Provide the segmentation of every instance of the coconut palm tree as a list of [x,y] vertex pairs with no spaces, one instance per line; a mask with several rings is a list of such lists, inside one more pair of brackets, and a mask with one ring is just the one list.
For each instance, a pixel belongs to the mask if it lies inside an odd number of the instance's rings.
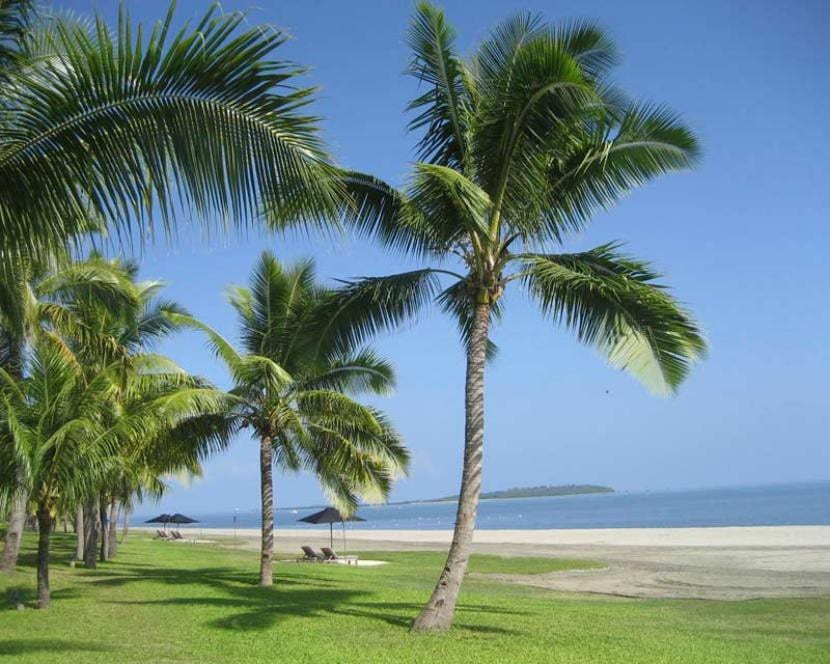
[[550,27],[537,16],[521,14],[498,26],[468,61],[456,54],[453,31],[442,11],[424,1],[418,5],[409,33],[413,73],[424,90],[408,107],[415,113],[409,128],[420,133],[416,163],[409,184],[402,192],[366,175],[346,176],[360,214],[345,213],[357,227],[392,247],[436,262],[436,267],[351,283],[353,302],[363,301],[371,311],[382,304],[385,313],[361,321],[366,332],[406,319],[432,298],[457,320],[466,351],[465,432],[462,479],[454,534],[448,557],[433,594],[412,627],[417,630],[449,629],[471,549],[481,482],[484,434],[484,383],[486,359],[496,350],[489,338],[490,324],[501,316],[507,287],[520,285],[551,321],[572,329],[579,340],[595,347],[614,366],[628,371],[658,393],[674,393],[706,346],[694,321],[659,282],[659,275],[646,263],[624,254],[616,242],[585,251],[570,253],[560,250],[570,235],[583,229],[597,211],[607,209],[625,194],[660,175],[692,166],[698,154],[697,142],[692,132],[664,107],[629,101],[611,85],[609,74],[618,57],[612,41],[589,22]]
[[[82,261],[73,261],[65,254],[57,255],[46,262],[0,251],[4,260],[0,261],[0,366],[15,378],[22,379],[26,354],[37,339],[45,335],[58,334],[86,347],[89,352],[114,353],[118,346],[117,341],[102,330],[90,325],[79,312],[80,302],[92,300],[112,312],[122,312],[138,305],[138,294],[131,283],[112,265],[95,257]],[[20,489],[11,497],[10,516],[0,569],[8,571],[14,568],[17,559],[27,500],[24,477],[17,479]],[[17,472],[24,473],[23,466]]]
[[314,90],[296,84],[302,68],[274,56],[287,37],[279,28],[248,26],[243,13],[222,14],[216,3],[195,23],[174,31],[173,2],[163,20],[149,30],[133,23],[122,5],[116,29],[111,29],[100,16],[91,21],[37,14],[26,0],[5,0],[0,9],[0,245],[27,256],[60,247],[93,219],[121,241],[143,241],[152,230],[152,218],[161,219],[164,231],[170,231],[175,219],[195,215],[221,229],[227,220],[242,224],[257,217],[262,197],[287,220],[310,222],[331,204],[330,185],[326,185],[326,155],[317,136],[317,119],[305,112]]
[[224,394],[180,372],[166,370],[156,357],[135,358],[127,382],[120,361],[90,376],[64,342],[56,336],[44,336],[35,343],[22,380],[0,369],[0,436],[9,443],[0,447],[0,493],[15,484],[15,466],[22,464],[27,468],[28,493],[38,519],[39,531],[37,570],[39,608],[48,608],[50,603],[49,570],[50,533],[56,513],[72,508],[86,496],[99,489],[100,483],[115,467],[125,463],[120,453],[125,440],[133,441],[136,446],[146,445],[146,441],[166,439],[171,431],[203,415],[215,416],[225,409]]
[[406,470],[409,455],[386,417],[376,409],[358,402],[348,395],[363,392],[384,393],[394,385],[391,366],[368,348],[359,347],[364,335],[350,327],[351,310],[337,292],[316,285],[313,262],[307,261],[286,269],[268,252],[262,254],[253,272],[249,288],[236,287],[229,290],[229,300],[238,317],[241,343],[238,350],[218,333],[190,316],[172,315],[173,321],[205,331],[214,352],[226,364],[232,379],[230,420],[240,429],[248,429],[259,444],[262,521],[260,585],[272,585],[273,531],[274,527],[272,465],[286,471],[308,470],[316,476],[329,498],[348,513],[356,507],[359,498],[378,499],[387,496],[395,477]]

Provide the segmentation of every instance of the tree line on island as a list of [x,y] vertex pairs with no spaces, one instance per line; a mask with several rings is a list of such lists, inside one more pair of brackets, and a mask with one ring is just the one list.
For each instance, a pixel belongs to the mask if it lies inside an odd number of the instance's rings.
[[[161,495],[170,476],[200,473],[201,464],[246,431],[255,441],[261,476],[262,538],[259,583],[272,585],[273,525],[273,468],[314,473],[331,501],[348,513],[363,499],[384,500],[410,457],[388,417],[360,401],[361,394],[387,394],[395,384],[392,366],[368,345],[376,335],[410,321],[431,303],[455,319],[466,360],[463,465],[454,536],[433,594],[413,624],[414,631],[450,628],[472,545],[483,468],[485,367],[497,352],[489,329],[506,315],[506,293],[520,287],[544,315],[660,394],[673,394],[706,347],[696,323],[662,283],[656,270],[610,242],[585,251],[566,252],[563,245],[618,199],[660,175],[692,167],[699,153],[696,137],[665,107],[630,100],[610,78],[619,53],[608,35],[588,21],[550,26],[534,15],[520,14],[497,26],[468,59],[461,56],[443,11],[428,2],[418,3],[408,33],[410,73],[421,87],[409,105],[410,129],[417,137],[414,166],[403,188],[336,165],[319,137],[319,119],[308,110],[315,93],[298,78],[306,70],[281,58],[285,32],[248,25],[246,15],[211,8],[198,23],[173,31],[173,8],[150,32],[137,29],[122,6],[117,26],[40,13],[29,0],[9,0],[0,11],[0,510],[8,515],[2,567],[15,567],[24,523],[34,517],[38,531],[38,605],[49,607],[50,536],[58,520],[76,522],[79,560],[90,566],[117,553],[99,525],[137,501]],[[201,219],[212,232],[258,225],[274,231],[349,229],[423,263],[420,269],[338,283],[334,288],[319,282],[310,261],[287,266],[266,251],[254,267],[247,287],[231,287],[227,297],[239,321],[237,339],[227,340],[179,305],[162,298],[160,282],[139,280],[137,264],[88,252],[91,245],[127,251],[157,232],[170,238],[182,220]],[[158,341],[185,328],[200,331],[230,375],[230,389],[221,389],[154,351]]]

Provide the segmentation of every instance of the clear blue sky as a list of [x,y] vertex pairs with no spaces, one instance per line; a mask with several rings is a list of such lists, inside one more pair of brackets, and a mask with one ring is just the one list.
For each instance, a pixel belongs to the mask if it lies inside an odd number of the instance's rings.
[[[613,210],[598,217],[588,233],[567,245],[576,250],[611,239],[625,239],[631,252],[654,261],[703,324],[711,344],[711,358],[696,369],[675,400],[654,399],[632,379],[608,368],[592,350],[579,346],[566,331],[553,329],[516,293],[508,299],[507,320],[493,334],[503,351],[488,373],[485,489],[547,483],[603,483],[624,490],[717,486],[828,479],[830,475],[828,384],[830,372],[827,246],[830,85],[829,4],[820,0],[789,3],[755,0],[678,2],[593,0],[443,2],[466,54],[496,22],[522,8],[540,12],[551,20],[588,17],[612,33],[624,56],[617,80],[633,96],[670,104],[699,134],[705,151],[697,171],[668,177],[635,193]],[[281,55],[314,68],[307,81],[322,87],[316,110],[325,117],[325,134],[339,162],[400,183],[412,158],[413,138],[405,133],[404,107],[416,88],[402,73],[409,57],[403,40],[413,3],[406,1],[299,0],[261,3],[249,20],[285,26],[294,36]],[[400,382],[395,396],[380,401],[408,441],[413,457],[411,476],[396,487],[393,500],[455,493],[459,479],[463,422],[463,357],[452,322],[433,311],[410,329],[379,340],[377,345],[395,362]],[[370,275],[403,269],[412,264],[356,241],[265,237],[233,238],[209,245],[184,231],[175,247],[156,245],[143,258],[143,275],[167,279],[169,295],[230,336],[234,322],[220,294],[227,284],[245,281],[257,254],[266,247],[285,260],[313,254],[324,278]],[[211,461],[190,488],[175,487],[162,502],[163,509],[201,511],[256,507],[258,503],[257,448],[249,439],[240,439],[229,452]],[[227,379],[196,335],[183,335],[163,348],[183,365],[226,386]],[[276,477],[276,496],[281,506],[319,502],[320,493],[311,477]],[[135,19],[158,19],[166,3],[129,0]],[[94,6],[112,18],[116,3],[74,0],[57,3],[87,14]],[[207,2],[179,2],[180,19],[201,13]],[[253,2],[225,0],[225,9],[250,8]]]

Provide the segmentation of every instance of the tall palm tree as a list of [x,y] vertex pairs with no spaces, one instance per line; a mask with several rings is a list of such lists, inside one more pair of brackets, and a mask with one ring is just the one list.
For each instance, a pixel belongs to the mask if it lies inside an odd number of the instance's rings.
[[433,298],[457,320],[466,351],[465,432],[462,479],[454,534],[448,557],[431,598],[413,625],[414,630],[449,629],[471,548],[481,484],[484,432],[484,380],[486,359],[496,350],[488,336],[492,321],[501,317],[506,288],[520,284],[550,320],[574,330],[579,340],[596,347],[612,365],[630,372],[658,393],[673,393],[687,374],[691,363],[702,356],[706,346],[694,321],[658,281],[659,276],[648,264],[623,254],[614,242],[584,252],[560,253],[564,240],[584,228],[595,212],[611,207],[624,194],[660,175],[692,166],[698,154],[697,142],[692,132],[664,107],[631,102],[613,87],[608,75],[618,56],[610,38],[590,22],[548,27],[538,16],[520,14],[497,27],[469,61],[457,56],[453,32],[442,11],[424,1],[418,5],[408,36],[413,55],[410,70],[424,90],[408,107],[416,113],[409,128],[421,133],[413,175],[404,192],[375,179],[355,173],[346,177],[360,214],[345,213],[359,228],[391,246],[438,262],[438,266],[393,276],[367,279],[350,284],[353,300],[385,305],[386,314],[363,321],[370,330],[402,320]]
[[119,453],[125,438],[143,446],[143,441],[165,439],[171,430],[203,415],[214,416],[225,410],[224,395],[177,371],[159,371],[157,358],[148,357],[145,362],[133,361],[138,370],[131,372],[126,385],[120,361],[89,376],[68,347],[57,336],[46,336],[36,341],[23,379],[15,378],[0,368],[0,435],[11,444],[0,446],[0,493],[14,484],[14,466],[25,464],[30,499],[37,515],[39,530],[37,573],[39,608],[48,608],[50,603],[49,566],[50,533],[56,513],[73,507],[86,496],[95,491],[113,467],[124,463]]
[[[79,312],[80,302],[93,300],[111,312],[122,312],[138,304],[138,294],[122,273],[111,265],[95,257],[82,261],[71,261],[67,255],[58,255],[47,261],[34,260],[7,252],[0,252],[4,260],[0,262],[0,366],[15,378],[22,379],[26,354],[37,339],[45,335],[57,334],[86,346],[89,352],[113,352],[118,342],[102,330],[90,325]],[[0,569],[8,571],[14,568],[17,559],[27,500],[24,477],[18,477],[19,488],[11,499],[9,525],[6,534]],[[25,472],[22,466],[17,468],[18,473]]]
[[89,22],[37,14],[26,0],[4,0],[0,5],[0,246],[30,255],[63,246],[93,219],[123,241],[144,239],[152,230],[152,218],[160,218],[166,233],[178,216],[215,220],[213,226],[222,229],[227,219],[242,224],[258,216],[262,198],[286,220],[311,222],[331,205],[325,153],[317,135],[317,119],[305,112],[314,90],[296,84],[303,69],[274,55],[287,38],[282,30],[248,25],[242,12],[223,14],[216,3],[196,23],[174,31],[173,2],[164,18],[149,30],[133,23],[122,4],[116,29],[111,29],[100,16]]
[[406,470],[409,455],[386,417],[376,409],[356,401],[348,395],[363,392],[386,393],[393,385],[392,367],[368,348],[358,346],[364,335],[350,325],[352,312],[337,292],[317,286],[312,262],[303,262],[286,269],[267,251],[255,266],[249,286],[230,289],[228,298],[238,317],[240,332],[239,350],[212,329],[189,316],[172,315],[174,321],[205,331],[214,352],[228,367],[234,386],[228,393],[233,407],[228,417],[239,429],[249,429],[259,444],[262,521],[260,585],[272,585],[273,531],[274,527],[272,465],[288,471],[309,470],[317,477],[327,495],[346,512],[355,509],[359,497],[377,499],[387,496],[395,477]]

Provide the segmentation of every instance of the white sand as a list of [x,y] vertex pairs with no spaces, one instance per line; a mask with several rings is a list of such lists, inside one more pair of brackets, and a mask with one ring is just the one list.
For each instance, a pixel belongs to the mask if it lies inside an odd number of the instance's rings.
[[[830,526],[753,526],[747,527],[662,528],[569,529],[515,530],[476,530],[475,544],[568,545],[615,547],[621,546],[678,547],[830,547]],[[347,528],[347,541],[353,542],[382,544],[384,549],[399,543],[402,549],[408,549],[407,544],[424,544],[449,545],[452,535],[452,530],[384,530]],[[329,528],[302,528],[275,530],[276,539],[292,541],[328,539]],[[194,528],[180,530],[186,536],[197,532],[204,537],[233,537],[233,528]],[[260,536],[260,529],[241,528],[236,531],[240,539],[251,540]],[[334,534],[336,542],[343,536],[338,528]],[[138,528],[149,531],[153,528]]]

